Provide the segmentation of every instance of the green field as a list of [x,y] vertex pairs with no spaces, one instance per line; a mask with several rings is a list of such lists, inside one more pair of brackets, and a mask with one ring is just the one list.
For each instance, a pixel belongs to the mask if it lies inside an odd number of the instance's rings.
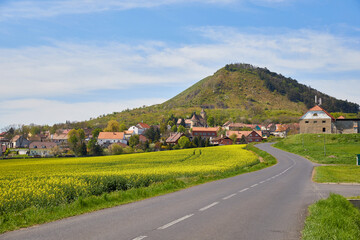
[[101,157],[11,160],[0,160],[0,232],[44,222],[106,207],[113,206],[169,192],[182,188],[208,181],[231,176],[245,172],[253,171],[274,164],[274,160],[260,164],[257,155],[244,149],[244,145],[227,146],[191,149]]
[[336,183],[360,183],[360,166],[348,166],[340,165],[342,166],[336,165],[338,166],[326,166],[316,167],[316,173],[314,177],[315,182],[325,183],[329,182]]
[[360,167],[356,165],[356,154],[360,154],[360,134],[300,134],[291,136],[274,145],[275,147],[303,156],[314,162],[322,164],[330,164],[335,166],[320,166],[315,168],[314,181],[324,183],[332,182],[335,183],[360,183]]
[[297,135],[292,135],[278,143],[274,145],[279,148],[287,151],[292,152],[305,157],[314,162],[324,164],[341,164],[356,165],[356,154],[360,154],[360,134],[299,134]]
[[309,207],[309,215],[306,220],[304,229],[302,233],[302,240],[328,240],[332,239],[356,240],[360,239],[360,212],[348,201],[343,197],[339,195],[331,194],[328,199],[321,200]]

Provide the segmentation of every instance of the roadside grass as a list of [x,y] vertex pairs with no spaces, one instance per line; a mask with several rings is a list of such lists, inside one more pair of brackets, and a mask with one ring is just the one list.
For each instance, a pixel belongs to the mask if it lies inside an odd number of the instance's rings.
[[351,240],[356,240],[360,239],[360,214],[359,210],[343,197],[332,193],[329,198],[317,202],[309,207],[309,215],[305,222],[305,227],[302,233],[302,240],[338,240],[342,239]]
[[[360,154],[360,134],[300,134],[296,135],[293,135],[273,145],[283,150],[300,155],[314,162],[322,164],[331,164],[334,166],[321,166],[315,167],[315,174],[313,180],[322,183],[360,183],[360,166],[356,166],[356,154]],[[325,143],[325,149],[326,157],[324,153],[324,141]]]
[[314,177],[314,181],[321,183],[326,183],[330,182],[335,183],[360,183],[360,166],[336,165],[338,166],[324,166],[316,167],[315,169],[316,173]]
[[[233,176],[262,169],[276,163],[276,160],[269,154],[258,149],[251,145],[247,145],[246,149],[250,150],[261,156],[265,161],[260,163],[255,155],[255,159],[245,164],[236,164],[224,169],[225,164],[221,162],[221,158],[215,159],[218,163],[219,171],[212,170],[208,172],[204,171],[196,171],[196,165],[191,167],[195,174],[175,174],[170,171],[168,177],[161,177],[156,181],[145,184],[135,185],[128,189],[123,190],[119,189],[112,191],[106,188],[106,191],[91,195],[80,195],[76,197],[71,201],[55,205],[40,205],[36,204],[16,211],[5,211],[0,214],[0,233],[47,222],[115,206],[169,193],[182,189],[203,183]],[[156,163],[164,164],[164,159],[155,154],[155,160],[148,161],[146,154],[129,155],[133,158],[131,162],[124,156],[118,161],[114,157],[104,165],[102,158],[92,159],[94,162],[89,158],[84,159],[72,158],[71,162],[66,164],[76,168],[79,172],[82,169],[90,168],[104,171],[109,165],[113,168],[130,167],[137,164],[136,157],[157,168]],[[167,164],[171,165],[175,164],[181,172],[181,164],[200,164],[201,166],[209,164],[216,165],[213,161],[206,162],[205,153],[206,149],[212,149],[207,156],[213,156],[216,150],[221,151],[238,148],[243,148],[240,146],[232,146],[228,147],[222,147],[201,149],[197,149],[200,153],[190,149],[173,151],[159,154],[170,154]],[[26,168],[30,171],[31,166],[45,170],[43,166],[38,161],[34,160],[27,164],[21,160],[15,160],[13,165],[6,170],[13,172],[7,174],[10,178],[21,172],[22,168]],[[51,166],[51,171],[58,171],[61,175],[66,171],[54,162],[58,161],[59,165],[63,159],[59,160],[50,160],[56,166]],[[246,154],[240,156],[254,156],[254,153],[243,150]],[[114,185],[114,180],[110,179],[110,187]],[[178,159],[174,159],[174,155],[179,155]],[[106,177],[102,180],[109,181]],[[184,169],[190,170],[184,166]],[[224,151],[231,155],[230,152]],[[144,171],[144,167],[140,169]],[[38,178],[34,175],[34,179]]]
[[[296,135],[292,135],[282,140],[274,145],[274,146],[283,150],[297,154],[303,156],[312,161],[317,163],[324,164],[342,164],[355,165],[356,161],[356,154],[360,154],[360,134],[298,134]],[[325,146],[325,152],[324,149],[324,144]]]

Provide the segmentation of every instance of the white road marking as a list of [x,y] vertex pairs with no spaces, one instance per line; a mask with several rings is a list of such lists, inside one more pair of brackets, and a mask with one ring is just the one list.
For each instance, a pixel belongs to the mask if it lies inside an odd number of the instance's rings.
[[253,184],[255,185],[250,186],[251,188],[257,186],[259,184]]
[[232,197],[236,195],[236,193],[235,193],[233,194],[232,194],[226,197],[222,198],[224,200],[230,199]]
[[243,192],[248,190],[250,188],[247,188],[240,190],[239,193]]
[[259,184],[261,184],[267,181],[264,181],[266,180],[259,182]]
[[218,204],[220,202],[215,202],[211,204],[200,209],[198,210],[200,211],[204,211]]
[[134,240],[141,240],[147,237],[148,236],[140,236],[133,239]]
[[190,214],[188,215],[187,215],[183,217],[173,221],[163,226],[158,228],[158,230],[163,230],[171,226],[187,219],[188,218],[192,217],[195,214]]

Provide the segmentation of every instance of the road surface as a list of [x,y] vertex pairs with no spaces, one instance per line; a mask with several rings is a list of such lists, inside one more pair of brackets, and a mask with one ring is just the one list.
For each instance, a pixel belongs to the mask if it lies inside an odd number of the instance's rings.
[[299,156],[276,149],[267,144],[259,144],[259,148],[268,152],[278,159],[277,165],[255,172],[241,175],[193,187],[173,193],[125,205],[65,219],[42,225],[0,235],[1,240],[15,239],[40,240],[66,240],[98,239],[121,240],[181,240],[185,239],[194,240],[216,239],[223,240],[230,239],[261,240],[300,239],[308,206],[317,200],[328,196],[330,191],[346,195],[360,195],[360,185],[315,184],[310,180],[314,164]]

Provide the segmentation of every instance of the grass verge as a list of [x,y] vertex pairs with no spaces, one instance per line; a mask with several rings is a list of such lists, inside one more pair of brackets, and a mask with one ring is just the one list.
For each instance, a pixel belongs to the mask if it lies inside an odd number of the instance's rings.
[[335,240],[337,239],[356,240],[360,239],[360,214],[359,210],[343,197],[332,193],[329,198],[317,202],[309,207],[309,211],[310,215],[307,217],[304,230],[302,232],[302,240]]
[[178,178],[168,179],[163,182],[154,183],[147,187],[132,188],[125,191],[116,191],[108,193],[104,193],[98,196],[80,197],[71,203],[57,206],[41,207],[30,207],[24,210],[0,216],[0,233],[1,233],[48,222],[85,213],[116,206],[133,202],[156,196],[162,195],[203,183],[216,180],[230,177],[245,173],[256,171],[270,166],[276,163],[276,159],[269,154],[260,150],[252,145],[248,145],[246,149],[254,152],[263,158],[263,162],[256,161],[257,163],[243,167],[236,167],[230,171],[216,173],[209,175],[200,175],[183,178]]
[[358,166],[353,166],[339,165],[337,166],[324,166],[316,167],[315,169],[316,173],[314,177],[314,181],[321,183],[326,183],[330,182],[335,183],[360,183],[360,167]]

